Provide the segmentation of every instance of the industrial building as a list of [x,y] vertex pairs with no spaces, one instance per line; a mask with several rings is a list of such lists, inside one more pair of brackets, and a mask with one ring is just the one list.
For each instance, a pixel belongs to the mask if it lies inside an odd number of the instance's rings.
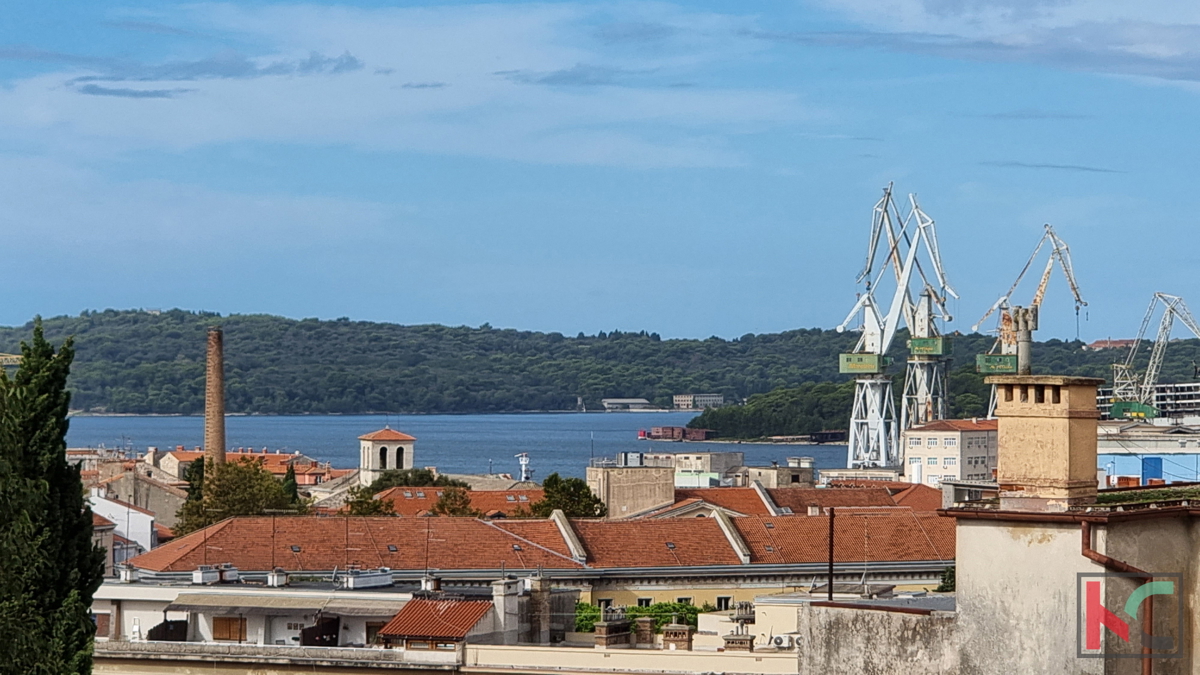
[[909,482],[937,486],[943,481],[991,481],[997,465],[997,420],[968,419],[964,420],[939,420],[903,431],[901,435],[901,444],[904,453],[902,467]]
[[720,407],[725,404],[725,399],[723,394],[713,394],[677,394],[673,396],[673,405],[676,410],[701,410]]

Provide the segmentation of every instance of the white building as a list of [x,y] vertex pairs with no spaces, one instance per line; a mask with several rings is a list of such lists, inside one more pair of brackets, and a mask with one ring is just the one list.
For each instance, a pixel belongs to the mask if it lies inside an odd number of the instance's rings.
[[646,410],[656,410],[655,406],[648,400],[644,398],[604,398],[601,402],[606,411],[623,411]]
[[360,462],[359,481],[360,485],[369,485],[381,476],[384,471],[412,469],[414,464],[415,437],[386,427],[385,428],[359,437],[360,443]]
[[997,420],[940,420],[902,432],[901,441],[904,454],[902,465],[908,481],[937,487],[943,481],[990,481],[994,479],[997,462]]
[[[142,553],[157,547],[157,535],[155,527],[155,515],[147,510],[126,502],[101,496],[103,489],[93,488],[89,500],[93,513],[101,516],[115,525],[114,534],[118,537],[135,543]],[[122,562],[125,558],[119,554],[115,562]]]

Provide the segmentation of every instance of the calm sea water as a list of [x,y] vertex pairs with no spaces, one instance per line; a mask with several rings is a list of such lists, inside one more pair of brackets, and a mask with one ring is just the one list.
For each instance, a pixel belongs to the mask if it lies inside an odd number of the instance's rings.
[[[788,456],[811,456],[817,468],[845,468],[846,445],[809,446],[719,443],[682,443],[638,441],[636,431],[654,426],[684,426],[696,413],[671,412],[663,413],[590,413],[475,415],[255,416],[236,416],[227,418],[227,443],[231,446],[298,452],[341,468],[358,467],[358,436],[384,427],[385,423],[417,438],[415,466],[436,466],[445,473],[520,473],[515,454],[529,452],[536,481],[555,471],[561,475],[583,477],[590,457],[614,456],[619,451],[742,451],[748,465],[768,465],[772,460],[783,464]],[[72,417],[67,441],[71,447],[129,447],[140,452],[153,445],[164,451],[180,445],[190,449],[203,444],[203,417]]]

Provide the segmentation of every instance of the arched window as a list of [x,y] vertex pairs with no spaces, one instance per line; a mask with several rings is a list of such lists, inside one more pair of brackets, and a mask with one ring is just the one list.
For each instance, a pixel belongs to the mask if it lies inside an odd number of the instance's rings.
[[397,469],[403,469],[405,466],[404,456],[405,450],[405,446],[397,446],[395,453],[395,464]]
[[379,451],[380,461],[380,470],[388,470],[387,461],[387,457],[388,447],[381,447]]

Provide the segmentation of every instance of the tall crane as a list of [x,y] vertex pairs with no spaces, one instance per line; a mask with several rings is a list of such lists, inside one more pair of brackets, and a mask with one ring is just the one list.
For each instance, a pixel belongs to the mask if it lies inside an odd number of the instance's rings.
[[[1200,337],[1200,328],[1181,297],[1156,291],[1151,301],[1138,333],[1124,362],[1113,366],[1114,377],[1113,400],[1110,417],[1117,418],[1157,418],[1161,412],[1153,405],[1155,389],[1175,319],[1179,319],[1196,337]],[[1145,372],[1139,381],[1134,369],[1134,362],[1155,310],[1160,303],[1164,306],[1157,333]]]
[[[914,195],[909,195],[910,211],[902,218],[889,183],[874,209],[866,263],[856,281],[865,285],[854,306],[837,330],[843,333],[855,318],[861,315],[860,338],[852,352],[839,355],[839,372],[857,375],[849,438],[848,467],[898,466],[897,428],[891,378],[885,373],[891,360],[886,356],[902,320],[916,340],[925,340],[924,351],[944,351],[945,342],[938,332],[935,320],[951,318],[945,308],[946,296],[958,297],[946,280],[937,243],[935,223],[920,208]],[[944,410],[945,373],[943,353],[927,353],[916,359],[910,358],[905,389],[905,421],[922,419]],[[917,254],[924,249],[935,282],[929,280]],[[884,287],[893,288],[885,310],[880,298]],[[911,285],[920,280],[919,302],[914,302]],[[894,287],[885,282],[894,278]]]
[[[1076,315],[1087,303],[1083,298],[1074,274],[1069,248],[1050,225],[1046,223],[1043,235],[1011,287],[995,302],[972,328],[973,333],[994,313],[999,312],[998,338],[988,353],[976,355],[977,372],[985,374],[1003,374],[1008,373],[1031,374],[1031,356],[1032,334],[1038,327],[1039,312],[1055,263],[1059,266],[1073,295]],[[1030,305],[1024,307],[1010,305],[1010,300],[1041,251],[1048,243],[1051,250]],[[989,413],[991,418],[995,405],[995,388],[993,385]]]

